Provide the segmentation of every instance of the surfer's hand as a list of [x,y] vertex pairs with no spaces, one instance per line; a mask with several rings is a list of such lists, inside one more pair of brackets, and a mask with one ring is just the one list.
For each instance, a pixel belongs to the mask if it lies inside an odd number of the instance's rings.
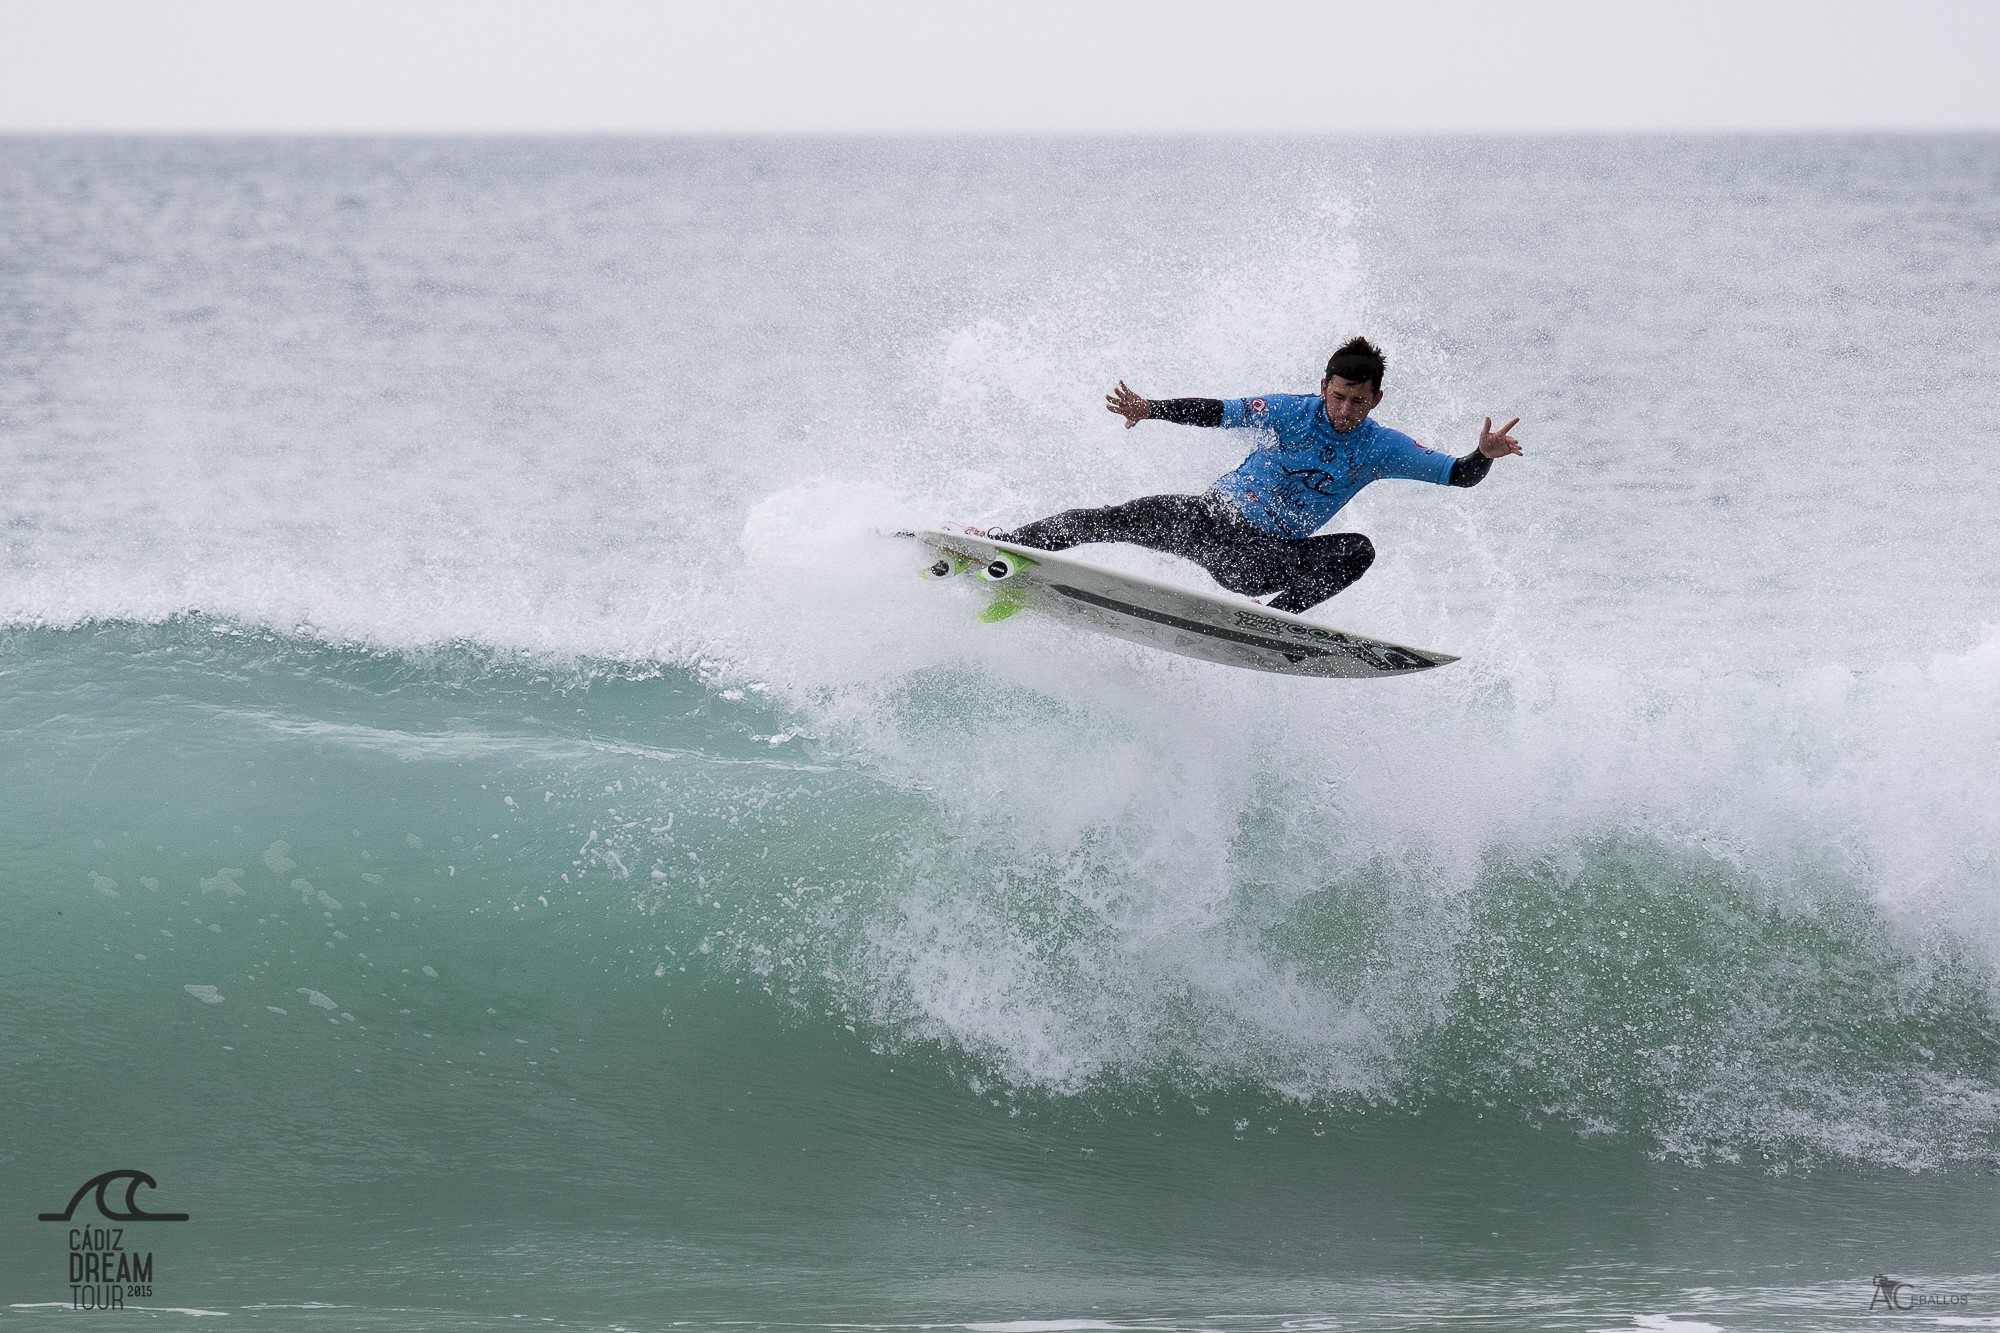
[[1479,439],[1478,452],[1489,459],[1496,459],[1508,454],[1521,455],[1523,451],[1520,443],[1508,433],[1518,424],[1520,417],[1512,420],[1495,432],[1492,419],[1487,417]]
[[1107,409],[1111,412],[1125,417],[1128,430],[1152,415],[1152,402],[1134,393],[1121,379],[1114,391],[1106,396]]

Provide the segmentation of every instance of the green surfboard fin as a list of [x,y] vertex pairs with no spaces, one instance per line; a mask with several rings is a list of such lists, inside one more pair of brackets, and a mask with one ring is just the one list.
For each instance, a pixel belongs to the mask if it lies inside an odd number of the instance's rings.
[[1027,600],[1020,589],[1008,587],[997,593],[987,607],[976,616],[977,620],[983,623],[996,623],[1014,615],[1027,605]]

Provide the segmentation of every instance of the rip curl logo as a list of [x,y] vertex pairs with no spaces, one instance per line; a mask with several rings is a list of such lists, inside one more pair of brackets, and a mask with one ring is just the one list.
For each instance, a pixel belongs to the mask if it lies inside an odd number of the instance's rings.
[[[126,1248],[125,1227],[83,1225],[68,1230],[67,1274],[73,1310],[123,1309],[127,1297],[152,1297],[154,1253]],[[142,1184],[150,1190],[159,1188],[156,1180],[144,1171],[125,1169],[105,1172],[79,1187],[63,1211],[37,1214],[43,1222],[71,1222],[84,1198],[93,1195],[97,1211],[104,1220],[126,1223],[189,1221],[189,1213],[150,1212],[138,1205],[137,1190]],[[123,1208],[117,1207],[106,1191],[123,1181]]]
[[1873,1290],[1868,1308],[1871,1312],[1879,1308],[1907,1311],[1915,1310],[1921,1306],[1946,1306],[1967,1304],[1970,1298],[1964,1293],[1919,1293],[1914,1283],[1899,1280],[1883,1275],[1877,1275],[1872,1278]]
[[1304,489],[1322,496],[1333,494],[1341,482],[1335,474],[1322,469],[1308,467],[1299,469],[1281,468],[1282,472]]

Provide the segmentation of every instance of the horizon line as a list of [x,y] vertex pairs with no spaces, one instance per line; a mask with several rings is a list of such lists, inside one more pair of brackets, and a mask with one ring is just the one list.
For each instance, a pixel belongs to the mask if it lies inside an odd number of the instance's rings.
[[1301,139],[1324,140],[1403,138],[1594,138],[1631,137],[1750,138],[1860,136],[1900,137],[2000,135],[2000,123],[1933,126],[1863,125],[1841,126],[1695,126],[1305,129],[1235,128],[1212,129],[998,128],[903,129],[871,128],[614,127],[610,128],[491,127],[29,127],[0,125],[0,136],[70,138],[598,138],[923,139],[927,140],[978,139]]

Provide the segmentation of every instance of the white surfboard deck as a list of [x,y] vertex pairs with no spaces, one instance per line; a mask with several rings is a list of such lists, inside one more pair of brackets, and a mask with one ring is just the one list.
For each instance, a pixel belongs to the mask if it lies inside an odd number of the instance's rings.
[[[972,562],[964,577],[985,579],[996,596],[1018,599],[1028,608],[1066,618],[1082,627],[1185,656],[1235,666],[1290,675],[1357,678],[1401,675],[1457,661],[1455,656],[1404,646],[1323,626],[1235,595],[1197,591],[1136,574],[1107,569],[1070,556],[960,532],[924,530],[909,535],[945,556]],[[989,579],[985,572],[1004,554],[1014,571],[999,579]]]

